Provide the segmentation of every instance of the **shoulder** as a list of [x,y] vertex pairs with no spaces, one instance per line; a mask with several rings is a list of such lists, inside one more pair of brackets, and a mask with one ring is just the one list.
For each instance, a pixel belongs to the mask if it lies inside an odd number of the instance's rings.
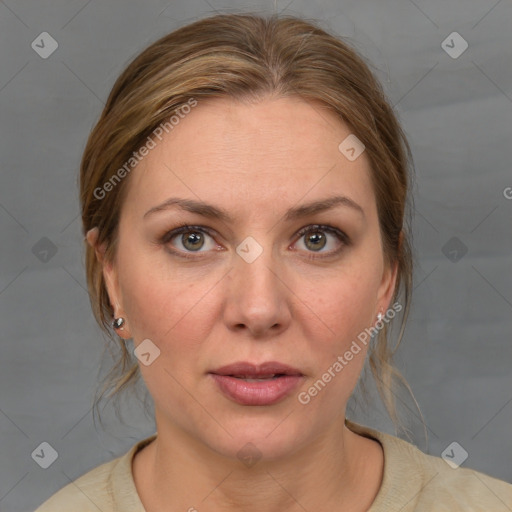
[[144,512],[143,508],[136,490],[131,469],[132,460],[136,452],[154,439],[154,435],[137,443],[127,452],[123,455],[99,466],[86,473],[62,488],[54,494],[36,509],[35,512],[87,512],[114,512],[118,510],[125,512]]
[[122,456],[107,463],[101,465],[83,475],[59,490],[41,505],[35,512],[64,512],[72,509],[75,512],[88,512],[94,510],[108,511],[113,510],[111,500],[108,491],[108,486],[109,477],[122,458]]
[[372,437],[382,444],[384,455],[384,472],[381,487],[369,512],[378,512],[386,510],[401,510],[401,512],[460,511],[510,512],[512,508],[512,484],[508,483],[472,469],[460,467],[453,468],[440,457],[426,454],[410,443],[397,437],[348,421],[346,426],[358,434]]

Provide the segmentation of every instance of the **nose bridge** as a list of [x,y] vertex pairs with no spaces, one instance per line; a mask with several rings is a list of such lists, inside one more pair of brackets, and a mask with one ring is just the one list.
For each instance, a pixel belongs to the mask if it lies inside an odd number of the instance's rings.
[[234,271],[240,274],[241,279],[238,284],[243,292],[246,292],[252,299],[260,297],[261,299],[272,300],[277,292],[276,288],[275,263],[273,260],[272,248],[268,243],[265,247],[261,244],[252,236],[248,236],[237,246],[236,251],[237,256],[234,259]]
[[243,324],[254,333],[262,333],[276,325],[281,326],[286,324],[290,316],[287,305],[286,289],[277,276],[279,271],[273,256],[272,247],[261,244],[253,236],[248,236],[237,246],[232,269],[230,282],[228,314],[228,320],[233,326]]

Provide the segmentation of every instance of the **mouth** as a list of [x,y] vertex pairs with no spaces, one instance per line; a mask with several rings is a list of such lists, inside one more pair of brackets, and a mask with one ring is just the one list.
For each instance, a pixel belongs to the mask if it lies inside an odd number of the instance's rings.
[[209,373],[217,385],[219,390],[230,400],[242,405],[272,405],[282,400],[294,390],[304,378],[302,372],[290,366],[276,362],[268,362],[258,365],[246,362],[238,362],[215,370]]
[[274,380],[280,377],[282,377],[286,375],[287,374],[273,374],[271,375],[267,375],[254,378],[249,375],[225,375],[227,376],[243,380],[246,382],[259,382],[269,380]]
[[269,361],[259,364],[255,364],[248,362],[236,362],[213,370],[208,373],[225,376],[230,376],[242,379],[268,379],[277,378],[283,376],[301,376],[303,375],[301,371],[291,366],[275,361]]

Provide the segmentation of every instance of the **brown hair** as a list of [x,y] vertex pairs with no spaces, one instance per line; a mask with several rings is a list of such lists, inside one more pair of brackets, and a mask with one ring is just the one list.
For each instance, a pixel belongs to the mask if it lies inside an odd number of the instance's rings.
[[[80,173],[80,195],[84,236],[93,226],[99,229],[98,244],[106,244],[105,258],[111,262],[115,259],[120,212],[129,178],[122,179],[98,199],[98,190],[115,175],[158,126],[192,99],[228,97],[238,100],[258,99],[267,95],[296,97],[319,102],[336,114],[364,144],[371,167],[386,264],[398,263],[398,277],[393,299],[404,305],[398,340],[394,349],[389,345],[387,325],[380,331],[375,345],[370,347],[369,364],[381,397],[396,427],[399,422],[396,412],[395,387],[399,380],[411,391],[405,380],[392,364],[392,357],[402,338],[409,309],[412,280],[412,258],[409,242],[410,233],[408,215],[409,164],[413,163],[409,145],[381,86],[362,57],[341,38],[331,35],[313,23],[290,16],[262,16],[250,14],[223,14],[205,18],[178,29],[153,43],[133,60],[115,82],[103,111],[88,140],[83,156]],[[121,352],[102,391],[101,398],[110,387],[109,398],[136,381],[139,374],[137,361],[112,331],[111,323],[113,312],[104,282],[101,265],[96,258],[94,249],[86,244],[86,272],[93,313],[100,326]]]

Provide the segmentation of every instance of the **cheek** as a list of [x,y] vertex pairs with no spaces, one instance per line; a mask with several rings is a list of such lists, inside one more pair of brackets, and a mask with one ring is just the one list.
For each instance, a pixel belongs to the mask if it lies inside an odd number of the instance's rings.
[[125,303],[125,309],[128,316],[133,337],[136,342],[144,338],[152,338],[159,343],[172,338],[177,334],[194,326],[199,327],[200,323],[193,321],[197,311],[202,309],[200,302],[201,295],[196,285],[184,283],[177,281],[164,281],[160,279],[153,279],[149,276],[142,276],[138,278],[133,275],[126,279],[123,288],[123,295]]
[[[376,292],[376,274],[364,265],[360,269],[355,264],[341,274],[327,281],[324,286],[324,293],[320,294],[313,288],[306,290],[306,294],[316,299],[311,304],[311,308],[324,325],[329,326],[329,332],[325,329],[317,330],[310,328],[310,333],[307,353],[313,354],[314,373],[301,390],[302,394],[298,398],[300,403],[306,406],[309,411],[318,410],[326,422],[344,411],[342,405],[347,403],[352,394],[365,363],[370,337],[365,331],[372,323]],[[310,320],[310,327],[314,324],[318,327],[318,320]]]
[[211,288],[207,282],[196,282],[191,285],[190,280],[171,279],[162,279],[153,273],[133,272],[125,275],[122,291],[125,309],[135,347],[146,339],[150,339],[160,350],[159,356],[149,365],[139,364],[141,374],[149,391],[157,403],[165,403],[171,401],[174,407],[185,413],[194,411],[194,404],[183,391],[183,386],[189,388],[196,377],[198,355],[211,330],[211,325],[216,316],[213,311],[208,309],[209,302],[202,297],[207,289]]
[[162,351],[162,355],[166,357],[170,354],[174,356],[178,354],[183,357],[196,351],[211,330],[211,323],[216,315],[214,309],[215,297],[214,286],[218,276],[214,275],[197,275],[190,272],[176,270],[172,272],[164,256],[157,258],[151,258],[145,255],[132,252],[127,258],[119,260],[121,290],[124,309],[128,319],[132,336],[136,345],[146,338],[151,339]]
[[346,265],[343,271],[324,281],[323,291],[320,295],[318,289],[312,288],[305,294],[316,298],[311,304],[311,308],[323,321],[330,329],[330,339],[335,340],[335,349],[340,350],[363,330],[371,325],[373,319],[373,315],[379,282],[376,270],[367,264]]

